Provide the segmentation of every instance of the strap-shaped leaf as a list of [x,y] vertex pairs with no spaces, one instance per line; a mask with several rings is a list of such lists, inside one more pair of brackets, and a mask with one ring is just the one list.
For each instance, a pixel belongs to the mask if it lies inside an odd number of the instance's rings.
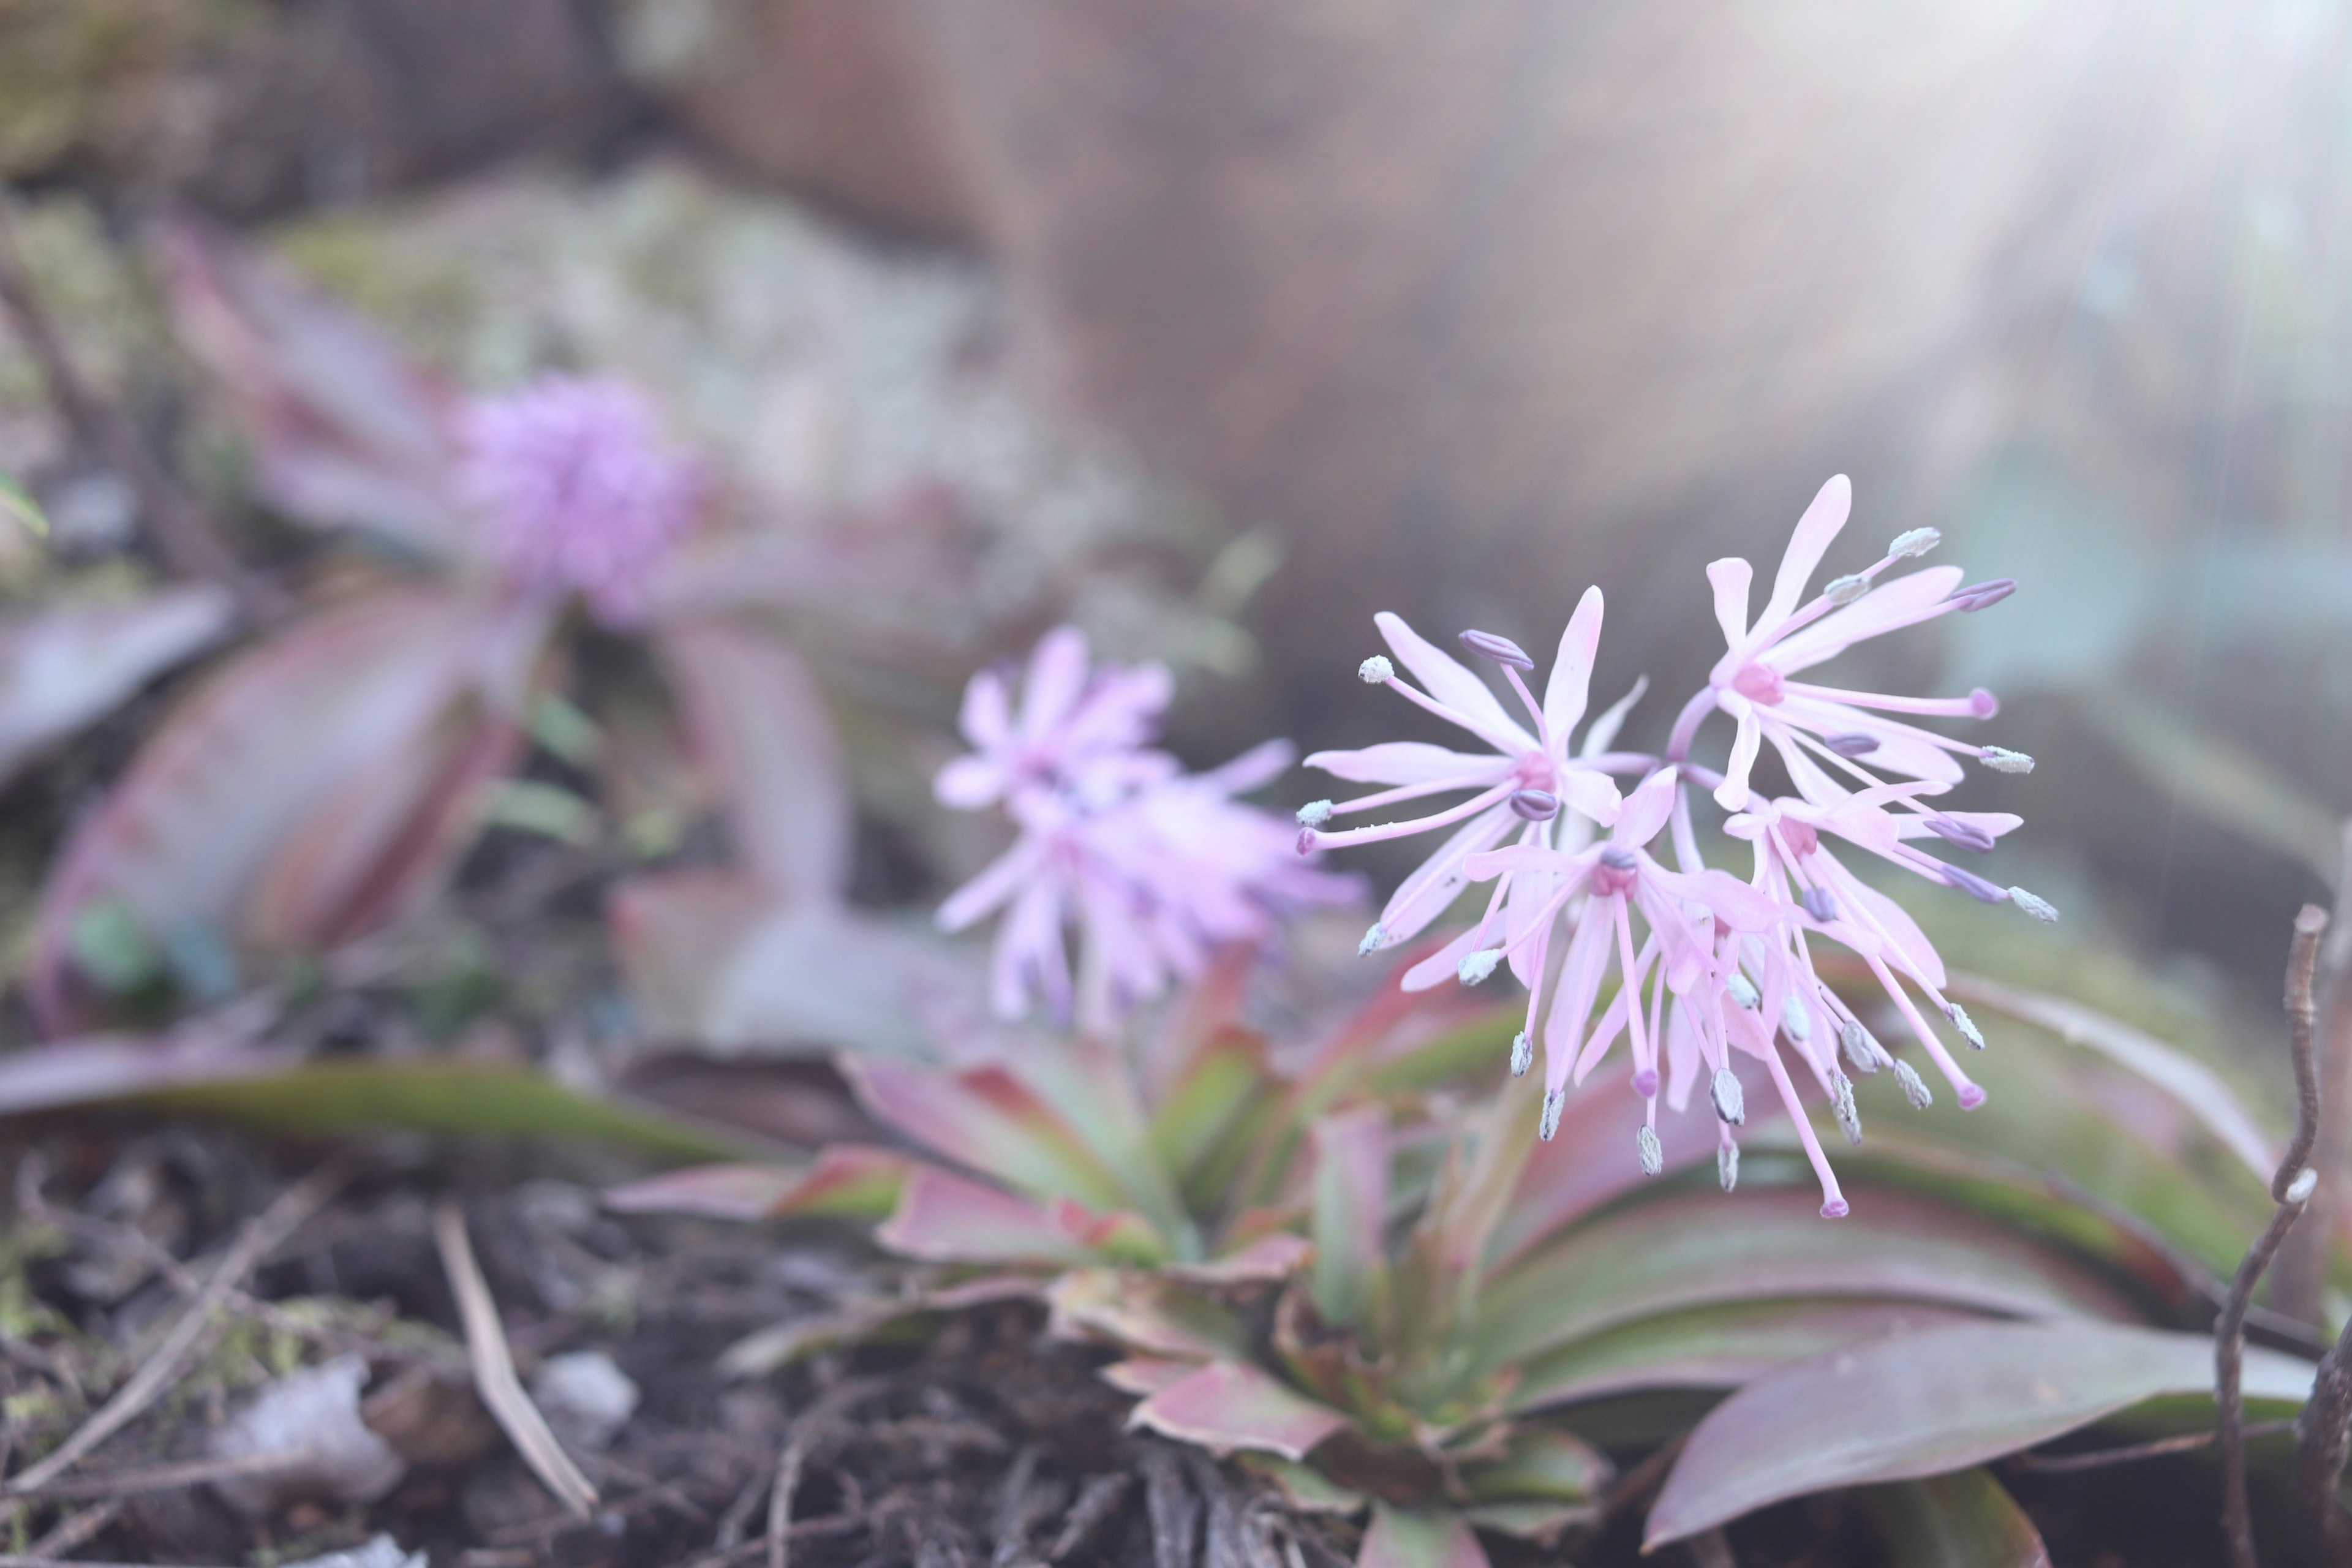
[[1208,1363],[1142,1401],[1129,1416],[1129,1424],[1222,1453],[1251,1449],[1297,1461],[1349,1422],[1341,1413],[1307,1398],[1255,1365],[1221,1360]]
[[1864,1489],[1855,1499],[1887,1544],[1894,1568],[2050,1568],[2050,1555],[2032,1522],[1989,1471],[1980,1468]]
[[[1962,1325],[1884,1340],[1796,1364],[1758,1379],[1721,1404],[1696,1427],[1648,1519],[1645,1549],[1679,1540],[1785,1499],[1841,1487],[1895,1481],[1957,1471],[2050,1440],[2155,1397],[2210,1395],[2213,1350],[2210,1338],[2106,1323],[2072,1321]],[[2250,1403],[2295,1406],[2308,1394],[2311,1365],[2258,1349],[2247,1352],[2243,1383]]]

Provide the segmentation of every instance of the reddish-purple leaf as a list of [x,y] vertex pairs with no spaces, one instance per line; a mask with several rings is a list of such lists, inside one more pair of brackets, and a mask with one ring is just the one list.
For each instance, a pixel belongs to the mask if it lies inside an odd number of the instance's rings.
[[986,1066],[959,1073],[847,1056],[841,1066],[871,1115],[932,1152],[1003,1182],[1039,1199],[1066,1196],[1105,1211],[1120,1206],[1126,1198],[1120,1182],[1076,1131],[1018,1078],[1003,1067]]
[[1150,1396],[1175,1384],[1199,1369],[1201,1363],[1195,1361],[1150,1357],[1130,1357],[1102,1368],[1100,1374],[1105,1381],[1119,1391],[1140,1397]]
[[1348,1423],[1346,1416],[1297,1393],[1255,1365],[1223,1361],[1209,1363],[1148,1397],[1130,1415],[1129,1424],[1223,1454],[1242,1450],[1266,1452],[1297,1461]]
[[235,605],[226,592],[208,584],[171,587],[129,603],[67,605],[0,626],[0,782],[46,748],[110,711],[156,675],[208,645],[226,632],[234,618]]
[[277,507],[306,523],[373,529],[441,556],[461,556],[474,548],[472,531],[451,495],[453,395],[351,312],[293,280],[270,262],[215,234],[184,224],[165,235],[162,253],[166,289],[180,336],[226,388],[253,439],[258,488]]
[[1044,1205],[931,1166],[917,1165],[908,1172],[896,1208],[876,1233],[878,1242],[906,1256],[935,1261],[1067,1265],[1116,1260],[1153,1261],[1160,1245],[1131,1215],[1097,1213],[1063,1199]]
[[[1751,1382],[1710,1413],[1692,1433],[1649,1518],[1644,1549],[1679,1540],[1785,1499],[1836,1488],[1899,1480],[1962,1469],[2053,1439],[2153,1397],[2210,1395],[2213,1373],[2211,1339],[2110,1323],[2074,1322],[1966,1324],[1879,1341],[1790,1366]],[[2244,1384],[2250,1401],[2297,1405],[2308,1394],[2311,1365],[2259,1349],[2248,1352]]]
[[604,1205],[618,1212],[687,1214],[746,1221],[796,1215],[832,1215],[877,1219],[889,1213],[899,1198],[910,1162],[894,1151],[843,1143],[825,1149],[807,1171],[794,1171],[773,1165],[740,1163],[701,1165],[663,1173],[608,1190],[604,1194]]
[[1248,1331],[1232,1311],[1217,1301],[1153,1275],[1123,1268],[1101,1268],[1067,1270],[1047,1288],[1052,1330],[1058,1338],[1106,1342],[1130,1352],[1199,1362],[1247,1356]]
[[635,877],[613,892],[606,906],[614,943],[643,1025],[648,1031],[730,1054],[830,1047],[866,1053],[918,1056],[929,1043],[917,1005],[925,989],[949,984],[950,961],[933,939],[824,900],[783,900],[751,877],[720,871],[688,871]]
[[702,622],[664,630],[656,644],[683,712],[688,736],[722,801],[743,862],[783,900],[836,900],[846,885],[853,826],[838,742],[820,691],[797,656],[763,629],[724,622]]
[[113,899],[159,935],[191,926],[224,927],[259,945],[302,947],[339,942],[410,905],[449,863],[472,829],[473,787],[511,756],[516,732],[510,715],[541,646],[545,619],[460,594],[416,589],[382,593],[300,622],[222,668],[154,734],[101,805],[78,826],[44,895],[37,972],[53,998],[73,915],[94,899]]
[[1488,1560],[1471,1528],[1460,1514],[1444,1509],[1405,1509],[1378,1502],[1356,1558],[1356,1568],[1488,1568]]
[[1165,1271],[1173,1277],[1200,1284],[1221,1285],[1275,1282],[1289,1278],[1313,1257],[1313,1246],[1304,1237],[1286,1232],[1258,1237],[1234,1251],[1203,1263],[1170,1265]]

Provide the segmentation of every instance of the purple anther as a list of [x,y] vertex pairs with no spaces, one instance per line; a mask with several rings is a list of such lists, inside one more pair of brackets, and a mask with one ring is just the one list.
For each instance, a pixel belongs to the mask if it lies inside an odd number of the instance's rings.
[[1948,599],[1959,613],[1973,613],[1999,603],[2016,592],[2017,584],[2014,579],[2000,578],[1965,586],[1955,591]]
[[1993,836],[1975,825],[1940,815],[1928,815],[1922,819],[1929,829],[1954,845],[1979,852],[1990,851],[1996,847]]
[[1533,658],[1513,641],[1501,636],[1474,629],[1461,632],[1458,639],[1467,651],[1503,665],[1514,667],[1526,671],[1532,671],[1535,667]]
[[1827,889],[1820,887],[1803,889],[1799,900],[1808,915],[1817,921],[1824,924],[1836,921],[1839,912],[1836,900]]
[[1973,874],[1948,864],[1939,864],[1940,874],[1948,884],[1988,904],[1995,904],[2007,901],[2009,898],[2007,891]]
[[1560,808],[1559,798],[1550,792],[1533,788],[1521,788],[1508,796],[1511,808],[1521,818],[1529,821],[1548,821],[1557,816]]
[[1601,849],[1598,857],[1599,864],[1611,869],[1622,872],[1635,870],[1638,866],[1638,858],[1633,852],[1614,844]]
[[1823,737],[1823,744],[1839,756],[1855,758],[1866,755],[1879,748],[1881,742],[1878,737],[1868,733],[1856,731],[1833,734]]

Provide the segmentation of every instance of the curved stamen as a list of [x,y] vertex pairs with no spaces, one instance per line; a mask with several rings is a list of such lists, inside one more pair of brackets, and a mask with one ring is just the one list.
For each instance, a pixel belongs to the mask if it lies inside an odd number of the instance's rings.
[[1377,842],[1459,822],[1505,800],[1514,788],[1507,780],[1455,806],[1423,818],[1332,832],[1313,828],[1303,828],[1299,839],[1302,854],[1315,848]]
[[1997,697],[1986,688],[1976,688],[1964,699],[1922,699],[1835,689],[1807,682],[1790,681],[1786,683],[1787,693],[1868,710],[1925,716],[1988,719],[1996,715],[2000,708]]

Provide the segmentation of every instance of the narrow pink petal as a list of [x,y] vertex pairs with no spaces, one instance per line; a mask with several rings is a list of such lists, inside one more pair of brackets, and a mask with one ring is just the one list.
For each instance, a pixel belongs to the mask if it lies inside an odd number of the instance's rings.
[[1603,618],[1603,595],[1597,585],[1588,587],[1563,633],[1548,682],[1543,706],[1546,723],[1555,746],[1564,752],[1571,731],[1581,719],[1588,704],[1590,680]]
[[1024,837],[983,870],[947,897],[937,910],[936,922],[942,931],[961,931],[1003,905],[1036,869],[1043,857],[1042,843]]
[[1401,663],[1419,678],[1430,695],[1462,716],[1467,726],[1504,752],[1518,755],[1538,749],[1534,738],[1514,721],[1490,687],[1454,658],[1420,637],[1400,617],[1385,610],[1375,616],[1375,624]]
[[1464,865],[1467,879],[1483,881],[1506,872],[1528,871],[1567,873],[1580,870],[1591,858],[1588,854],[1570,854],[1537,843],[1523,843],[1469,854]]
[[985,750],[1000,747],[1013,738],[1009,701],[1003,679],[993,671],[983,670],[971,677],[963,698],[959,720],[961,731],[974,747]]
[[1749,795],[1749,775],[1760,747],[1761,727],[1754,707],[1743,699],[1730,698],[1725,702],[1727,710],[1736,702],[1737,730],[1723,781],[1713,792],[1714,798],[1727,812],[1745,809]]
[[1022,739],[1033,744],[1045,738],[1070,712],[1086,686],[1090,654],[1084,636],[1074,627],[1064,626],[1047,633],[1033,653],[1024,681],[1021,706],[1020,727]]
[[1951,751],[1961,744],[1894,719],[1821,699],[1790,695],[1763,717],[1769,723],[1784,724],[1819,735],[1864,732],[1878,739],[1879,746],[1855,761],[1874,773],[1897,773],[1944,784],[1959,783],[1964,772]]
[[1624,802],[1612,833],[1612,843],[1622,848],[1638,848],[1648,844],[1664,827],[1671,816],[1680,776],[1676,769],[1665,768],[1651,775]]
[[1482,788],[1512,772],[1513,760],[1498,754],[1465,753],[1424,742],[1383,742],[1354,751],[1321,751],[1307,757],[1303,765],[1321,770],[1345,781],[1402,785],[1458,780],[1463,788]]
[[1567,1087],[1572,1068],[1580,1084],[1589,1068],[1576,1060],[1611,949],[1610,899],[1594,898],[1587,903],[1569,943],[1545,1027],[1548,1090],[1558,1091]]
[[1622,802],[1621,793],[1614,780],[1598,771],[1571,765],[1561,773],[1559,782],[1562,796],[1573,810],[1606,826],[1612,826],[1619,821]]
[[1741,558],[1722,558],[1708,564],[1706,572],[1712,586],[1715,614],[1725,637],[1727,649],[1735,656],[1742,651],[1747,639],[1747,610],[1753,571],[1748,563]]
[[[1612,705],[1593,720],[1578,753],[1588,758],[1606,752],[1612,746],[1629,712],[1646,692],[1648,686],[1647,676],[1643,676]],[[1565,732],[1555,731],[1555,742],[1564,745],[1567,738]]]
[[1497,805],[1467,822],[1401,885],[1382,912],[1379,921],[1390,944],[1405,942],[1423,930],[1454,900],[1468,879],[1464,868],[1465,858],[1496,844],[1519,823],[1507,805]]
[[1479,947],[1488,934],[1482,930],[1482,926],[1474,926],[1462,932],[1438,951],[1409,968],[1400,979],[1400,989],[1409,993],[1420,993],[1456,980],[1462,959]]
[[1753,628],[1758,642],[1766,642],[1780,628],[1798,607],[1805,589],[1827,548],[1845,525],[1851,509],[1852,487],[1848,478],[1841,473],[1825,483],[1797,523],[1777,574],[1771,597]]
[[1916,572],[1874,588],[1853,603],[1790,635],[1766,656],[1771,667],[1786,676],[1824,661],[1858,642],[1906,626],[1940,613],[1938,607],[1965,575],[1961,566],[1939,566]]

